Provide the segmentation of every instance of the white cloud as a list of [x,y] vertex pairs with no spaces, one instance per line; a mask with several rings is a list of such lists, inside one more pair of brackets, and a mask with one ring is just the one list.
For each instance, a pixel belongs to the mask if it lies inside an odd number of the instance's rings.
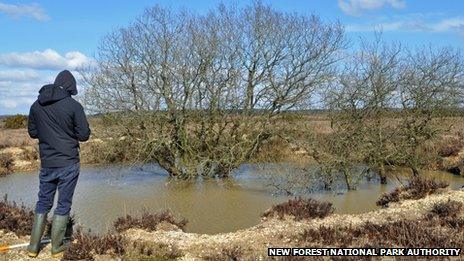
[[27,81],[36,80],[40,78],[40,74],[36,71],[27,69],[29,70],[0,70],[0,82],[5,81],[18,81],[22,82]]
[[14,52],[12,53],[0,54],[0,65],[11,67],[18,67],[40,69],[45,69],[56,70],[67,69],[74,70],[83,67],[89,67],[93,66],[94,62],[91,58],[77,51],[67,52],[64,56],[60,54],[54,50],[51,49],[47,49],[43,51],[39,51],[20,53]]
[[351,32],[367,32],[376,30],[387,31],[417,32],[428,32],[432,33],[451,32],[464,33],[464,17],[445,18],[434,22],[426,22],[421,19],[406,17],[401,18],[403,19],[397,19],[393,22],[380,21],[376,23],[366,24],[352,24],[345,27],[346,31]]
[[432,31],[439,32],[441,32],[453,30],[459,31],[463,29],[464,27],[464,17],[457,17],[453,18],[448,18],[431,25],[429,25]]
[[34,98],[24,97],[18,97],[20,98],[10,99],[11,98],[4,99],[0,99],[0,108],[2,107],[6,109],[15,109],[19,107],[20,106],[30,106],[35,100]]
[[12,109],[17,107],[18,105],[19,104],[15,101],[10,99],[4,99],[0,100],[0,106],[8,109]]
[[406,5],[403,0],[339,0],[339,6],[343,12],[349,15],[356,16],[360,16],[363,11],[383,8],[385,6],[390,6],[396,9],[403,9]]
[[29,82],[17,81],[0,81],[0,115],[5,114],[5,112],[27,113],[29,107],[35,100],[37,98],[39,89],[45,84],[49,82],[46,76],[40,75],[38,79],[27,81]]
[[9,16],[15,19],[19,19],[23,17],[30,17],[38,21],[46,21],[50,19],[50,18],[40,6],[36,4],[27,4],[19,5],[0,3],[0,13],[4,13]]
[[[39,71],[28,69],[21,70],[17,69],[11,70],[5,70],[0,67],[0,115],[7,114],[17,114],[15,113],[27,114],[29,110],[30,105],[36,100],[39,93],[38,92],[42,86],[51,83],[53,83],[56,76],[60,70],[43,70]],[[81,85],[82,80],[78,72],[74,71],[70,71],[75,77],[77,81],[78,90],[82,90]]]

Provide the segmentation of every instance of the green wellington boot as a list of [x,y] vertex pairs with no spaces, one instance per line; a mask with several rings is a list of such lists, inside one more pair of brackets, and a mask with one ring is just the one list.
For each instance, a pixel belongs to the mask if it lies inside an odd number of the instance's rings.
[[53,257],[57,258],[62,256],[67,247],[67,245],[63,242],[65,235],[68,222],[69,218],[69,215],[61,216],[63,215],[56,215],[56,213],[53,217],[51,233],[51,253]]
[[32,229],[31,233],[30,242],[29,246],[27,248],[28,256],[31,257],[37,257],[38,254],[40,249],[41,244],[41,240],[47,221],[47,213],[41,214],[37,214],[37,212],[34,216],[34,220]]

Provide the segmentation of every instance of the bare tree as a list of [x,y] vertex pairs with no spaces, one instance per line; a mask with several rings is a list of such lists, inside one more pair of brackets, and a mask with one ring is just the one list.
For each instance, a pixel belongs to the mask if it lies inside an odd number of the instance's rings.
[[[385,174],[385,164],[391,163],[391,159],[395,154],[395,148],[389,145],[393,132],[391,115],[392,110],[395,106],[395,97],[400,81],[401,46],[397,44],[385,44],[381,38],[378,34],[374,42],[361,41],[361,48],[345,61],[344,68],[340,74],[338,82],[331,86],[325,96],[326,103],[332,112],[332,124],[335,134],[332,138],[337,140],[338,148],[331,153],[339,154],[343,160],[341,171],[348,177],[352,175],[348,172],[353,165],[366,164],[380,175],[382,183],[386,183]],[[357,155],[356,160],[351,156]],[[359,153],[352,154],[354,150]]]
[[[257,1],[251,6],[241,9],[222,5],[205,15],[192,14],[186,11],[174,11],[157,6],[149,9],[131,25],[107,36],[101,44],[97,58],[99,62],[98,69],[86,76],[88,85],[87,100],[94,109],[117,117],[118,122],[124,126],[122,135],[130,138],[139,146],[140,160],[154,161],[167,170],[172,177],[191,178],[200,175],[211,177],[226,176],[234,169],[251,158],[273,134],[272,122],[283,111],[305,106],[317,89],[328,82],[333,76],[335,65],[339,59],[338,50],[344,46],[343,28],[338,24],[325,24],[316,17],[279,12]],[[119,118],[121,111],[131,112]]]
[[418,174],[418,169],[425,165],[433,155],[424,151],[430,142],[447,127],[436,123],[439,118],[445,116],[447,111],[458,107],[462,102],[462,89],[463,63],[461,54],[457,51],[447,48],[420,48],[414,51],[409,51],[398,44],[386,44],[378,35],[373,42],[362,42],[360,49],[344,62],[345,66],[336,83],[332,84],[325,94],[325,102],[331,112],[333,132],[332,137],[336,142],[324,142],[325,146],[313,146],[317,148],[326,148],[326,153],[317,153],[321,155],[331,155],[322,159],[321,163],[333,166],[350,177],[347,170],[356,165],[365,164],[380,175],[382,183],[386,182],[386,165],[402,165],[411,167],[414,173]]
[[436,123],[437,119],[441,119],[445,117],[449,111],[458,108],[462,105],[462,85],[464,74],[464,62],[460,52],[449,48],[440,48],[424,47],[414,51],[410,51],[405,59],[404,65],[401,69],[402,73],[401,78],[402,80],[398,90],[402,113],[401,122],[399,130],[399,143],[395,144],[398,148],[399,152],[397,161],[402,164],[411,167],[415,175],[419,173],[418,169],[428,162],[421,151],[423,145],[435,138],[445,130],[451,128],[441,121],[440,125]]

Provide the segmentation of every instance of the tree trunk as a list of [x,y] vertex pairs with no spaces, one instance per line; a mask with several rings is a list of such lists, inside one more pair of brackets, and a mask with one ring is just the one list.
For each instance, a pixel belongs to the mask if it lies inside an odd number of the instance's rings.
[[382,163],[379,163],[379,169],[380,183],[383,184],[387,184],[387,179],[386,174],[385,165],[382,161]]
[[345,180],[347,187],[348,190],[355,190],[355,187],[351,185],[350,179],[349,176],[349,172],[345,167],[343,171],[343,172],[345,179]]

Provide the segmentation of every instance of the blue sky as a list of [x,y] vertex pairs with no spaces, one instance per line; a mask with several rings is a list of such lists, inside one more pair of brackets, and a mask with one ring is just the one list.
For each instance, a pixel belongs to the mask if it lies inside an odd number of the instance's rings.
[[[41,86],[52,81],[55,75],[62,69],[74,70],[79,67],[89,65],[102,37],[113,30],[130,23],[148,7],[158,4],[168,7],[177,8],[182,7],[203,13],[216,6],[221,1],[209,0],[193,0],[187,1],[173,0],[147,1],[143,0],[133,1],[90,1],[86,0],[76,1],[0,1],[0,115],[18,113],[27,114],[29,106],[34,101]],[[382,28],[384,39],[400,41],[405,45],[412,46],[428,45],[437,46],[451,46],[464,49],[464,1],[460,0],[289,0],[268,0],[264,2],[280,10],[318,15],[325,21],[339,21],[345,26],[348,38],[355,44],[359,37],[372,38],[374,28]],[[248,5],[250,1],[236,0],[237,5]]]

